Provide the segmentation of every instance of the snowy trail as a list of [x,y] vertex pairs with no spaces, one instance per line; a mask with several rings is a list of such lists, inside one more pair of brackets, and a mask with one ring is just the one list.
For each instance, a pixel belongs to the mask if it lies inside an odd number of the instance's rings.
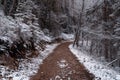
[[70,43],[71,44],[70,42],[67,42],[63,43],[58,46],[57,47],[43,62],[44,63],[40,65],[40,69],[38,71],[36,75],[30,77],[32,78],[29,80],[93,80],[94,76],[87,71],[84,66],[80,63],[79,62],[75,56],[70,52],[70,51],[68,47]]

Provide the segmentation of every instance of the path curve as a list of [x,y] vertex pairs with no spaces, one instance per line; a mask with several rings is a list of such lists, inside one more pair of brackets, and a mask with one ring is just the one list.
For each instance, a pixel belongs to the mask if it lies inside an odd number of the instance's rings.
[[94,80],[93,77],[93,75],[88,72],[82,64],[80,64],[76,57],[71,53],[68,47],[70,43],[71,42],[67,42],[63,43],[56,47],[58,48],[54,49],[54,51],[44,60],[42,65],[40,65],[40,69],[39,69],[37,74],[33,76],[32,76],[30,80]]

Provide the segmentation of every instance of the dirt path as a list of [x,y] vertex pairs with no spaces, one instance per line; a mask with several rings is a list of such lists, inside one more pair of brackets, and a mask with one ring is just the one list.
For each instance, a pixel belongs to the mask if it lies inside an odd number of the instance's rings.
[[80,64],[76,57],[71,53],[68,47],[70,43],[68,42],[64,43],[63,43],[56,48],[44,61],[42,65],[40,65],[40,69],[39,69],[37,74],[34,76],[32,76],[30,80],[93,80],[93,76],[94,75],[90,74],[89,73],[84,67],[82,64]]

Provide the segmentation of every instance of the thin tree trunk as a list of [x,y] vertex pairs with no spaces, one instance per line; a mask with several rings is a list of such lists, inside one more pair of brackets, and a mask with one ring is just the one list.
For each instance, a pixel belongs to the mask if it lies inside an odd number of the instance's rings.
[[86,0],[83,0],[82,7],[82,9],[79,16],[79,20],[77,29],[75,35],[75,39],[73,45],[74,46],[75,44],[78,48],[80,37],[80,29],[82,26],[82,17],[84,9],[85,1]]

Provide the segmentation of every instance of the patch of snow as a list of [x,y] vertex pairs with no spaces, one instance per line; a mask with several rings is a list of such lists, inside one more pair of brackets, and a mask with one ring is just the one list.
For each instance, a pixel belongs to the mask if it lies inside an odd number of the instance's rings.
[[67,64],[66,60],[62,59],[62,60],[57,62],[60,68],[64,68],[68,66],[68,62]]
[[58,79],[62,80],[60,76],[58,74],[55,78],[55,80],[59,80]]
[[84,66],[88,69],[90,73],[94,74],[96,78],[94,79],[97,80],[120,80],[120,74],[115,71],[104,65],[100,62],[97,61],[88,55],[82,52],[76,48],[72,48],[74,47],[71,45],[69,47],[72,53],[77,57],[80,62],[80,63],[84,64]]
[[116,75],[116,79],[119,80],[120,80],[120,75]]
[[74,39],[74,35],[73,34],[69,34],[61,33],[61,38],[62,38],[66,40],[73,40]]
[[118,29],[115,29],[115,31],[120,31],[120,28],[116,28]]

